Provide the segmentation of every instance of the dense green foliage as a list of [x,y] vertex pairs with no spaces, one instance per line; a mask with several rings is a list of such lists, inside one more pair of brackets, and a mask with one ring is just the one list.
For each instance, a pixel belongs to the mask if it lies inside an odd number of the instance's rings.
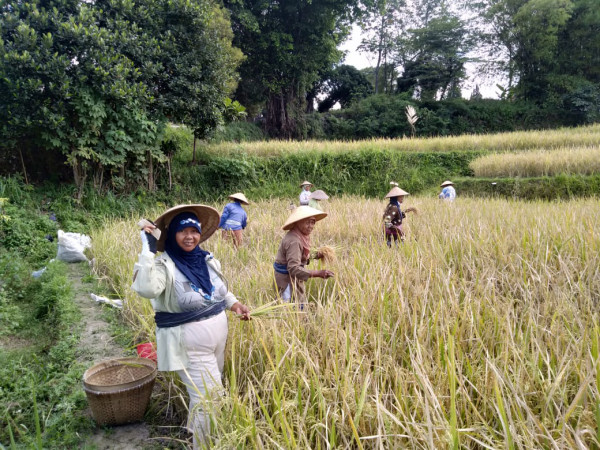
[[265,140],[267,137],[260,127],[253,123],[241,121],[235,121],[237,122],[232,122],[217,130],[211,137],[210,142],[239,142],[258,141]]
[[297,137],[296,122],[306,109],[306,94],[318,80],[321,73],[332,68],[333,64],[339,61],[341,54],[336,48],[347,29],[342,26],[351,6],[357,2],[351,0],[309,1],[294,0],[282,3],[259,0],[225,0],[224,5],[231,10],[235,36],[234,43],[243,51],[247,58],[240,67],[241,78],[236,97],[243,105],[264,105],[266,112],[266,127],[271,135],[286,138]]
[[1,162],[14,171],[48,172],[48,168],[61,170],[65,162],[72,169],[74,181],[81,190],[90,177],[98,189],[107,182],[115,188],[146,182],[151,188],[154,162],[164,162],[165,156],[158,145],[161,132],[167,119],[189,124],[196,136],[203,136],[220,124],[226,96],[234,87],[234,70],[241,56],[231,45],[231,32],[226,12],[211,0],[140,0],[133,2],[106,0],[91,3],[69,0],[31,1],[6,4],[1,10],[0,43],[0,145],[7,153]]
[[461,178],[455,180],[458,195],[513,198],[531,200],[538,199],[551,200],[578,197],[591,197],[598,196],[600,189],[600,174],[588,176],[563,174],[552,177],[508,178]]
[[406,94],[393,96],[382,94],[376,96],[371,96],[353,104],[345,109],[333,111],[317,117],[317,126],[312,127],[312,138],[323,139],[351,140],[378,137],[394,137],[411,136],[411,129],[404,113],[406,106],[414,105],[419,119],[416,124],[416,136],[423,137],[489,133],[520,130],[546,128],[553,124],[568,124],[565,119],[558,116],[556,111],[543,111],[531,103],[522,102],[514,103],[496,100],[474,100],[454,99],[442,101],[416,101]]
[[358,70],[355,67],[347,65],[341,65],[330,72],[319,90],[322,93],[327,94],[325,98],[319,102],[318,109],[319,112],[327,112],[337,103],[343,108],[349,107],[352,103],[368,96],[371,92],[372,88],[368,79]]
[[310,152],[284,155],[270,158],[260,158],[242,154],[225,157],[208,157],[203,165],[179,167],[177,171],[179,185],[197,201],[205,201],[216,198],[223,198],[231,191],[244,191],[248,196],[265,198],[287,196],[295,199],[299,192],[298,183],[307,178],[329,194],[351,194],[379,197],[390,181],[401,181],[403,188],[410,192],[416,193],[432,185],[437,185],[445,178],[470,175],[471,171],[468,166],[470,161],[479,156],[479,152],[405,153],[381,150],[377,151],[351,151],[340,154],[332,154],[324,152]]

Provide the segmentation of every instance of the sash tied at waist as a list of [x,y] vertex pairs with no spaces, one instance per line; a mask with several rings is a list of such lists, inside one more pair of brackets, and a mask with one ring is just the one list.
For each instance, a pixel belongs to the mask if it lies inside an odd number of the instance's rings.
[[205,319],[220,313],[226,309],[226,303],[224,299],[223,301],[213,303],[203,309],[188,311],[179,313],[159,312],[155,312],[155,321],[158,328],[168,328],[182,325],[188,323]]

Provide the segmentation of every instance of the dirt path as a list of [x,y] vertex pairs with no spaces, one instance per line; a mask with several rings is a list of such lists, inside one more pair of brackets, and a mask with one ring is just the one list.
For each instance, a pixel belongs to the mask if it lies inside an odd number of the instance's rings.
[[[73,286],[75,302],[82,314],[84,329],[81,335],[80,346],[80,355],[78,359],[84,366],[89,367],[95,363],[103,360],[127,356],[122,348],[115,343],[109,332],[109,324],[102,318],[102,308],[111,306],[103,306],[94,301],[90,296],[90,287],[82,282],[82,277],[87,274],[87,267],[83,264],[69,264],[68,269],[68,277]],[[113,449],[124,450],[135,450],[154,447],[150,437],[149,427],[144,423],[102,428],[98,426],[89,438],[83,448],[103,450]]]

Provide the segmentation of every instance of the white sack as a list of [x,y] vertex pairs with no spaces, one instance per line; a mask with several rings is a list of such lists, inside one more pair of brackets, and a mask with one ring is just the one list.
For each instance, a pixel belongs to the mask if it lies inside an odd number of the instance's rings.
[[67,262],[76,262],[87,261],[87,257],[85,256],[84,251],[87,248],[91,248],[91,239],[89,236],[77,233],[65,232],[58,230],[58,247],[56,259]]

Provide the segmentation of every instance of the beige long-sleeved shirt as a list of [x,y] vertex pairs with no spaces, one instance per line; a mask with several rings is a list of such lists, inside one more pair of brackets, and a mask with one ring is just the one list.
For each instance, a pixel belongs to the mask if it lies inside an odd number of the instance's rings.
[[309,262],[309,259],[303,259],[303,245],[301,239],[294,233],[288,232],[282,240],[275,259],[275,262],[279,264],[286,265],[290,277],[303,281],[310,279],[310,271],[304,268]]

